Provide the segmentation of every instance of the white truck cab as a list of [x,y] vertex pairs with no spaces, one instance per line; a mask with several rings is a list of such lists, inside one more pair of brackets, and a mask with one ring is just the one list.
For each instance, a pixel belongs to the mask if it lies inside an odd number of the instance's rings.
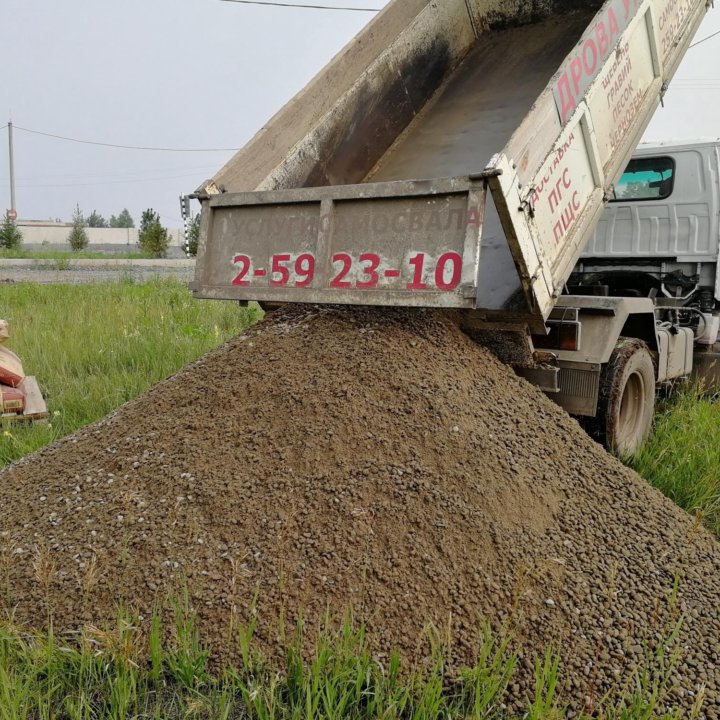
[[[590,424],[602,440],[609,438],[628,453],[635,449],[650,426],[652,414],[641,409],[652,407],[655,386],[693,376],[712,387],[720,386],[720,345],[717,341],[720,324],[720,274],[717,267],[720,248],[720,141],[693,141],[641,145],[613,190],[608,204],[568,282],[567,289],[550,318],[556,337],[569,336],[568,320],[574,323],[574,349],[555,349],[560,366],[559,391],[553,398],[574,415],[598,419]],[[633,369],[624,380],[615,376],[632,357]],[[550,337],[536,339],[544,347],[561,344]],[[616,423],[625,424],[625,440],[617,436]],[[606,406],[618,392],[616,414]]]

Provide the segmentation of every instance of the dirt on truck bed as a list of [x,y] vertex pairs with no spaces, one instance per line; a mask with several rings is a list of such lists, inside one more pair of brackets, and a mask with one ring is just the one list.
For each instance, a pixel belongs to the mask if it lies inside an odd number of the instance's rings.
[[339,615],[350,607],[358,620],[367,620],[370,643],[380,657],[399,648],[408,662],[420,662],[427,651],[427,623],[452,630],[454,662],[472,663],[481,620],[513,625],[521,655],[520,676],[510,689],[510,701],[523,699],[531,686],[532,660],[552,644],[561,656],[565,700],[575,707],[630,676],[682,615],[681,659],[673,675],[676,705],[687,710],[704,684],[707,718],[720,718],[720,544],[696,522],[592,442],[566,414],[436,312],[292,307],[275,314],[103,420],[5,470],[0,477],[0,566],[3,603],[16,622],[39,626],[51,614],[56,633],[114,620],[119,598],[148,619],[153,606],[186,582],[204,638],[219,658],[234,659],[237,648],[228,640],[230,624],[244,620],[257,590],[259,619],[256,641],[270,656],[279,659],[278,616],[290,627],[301,611],[310,628],[329,610]]

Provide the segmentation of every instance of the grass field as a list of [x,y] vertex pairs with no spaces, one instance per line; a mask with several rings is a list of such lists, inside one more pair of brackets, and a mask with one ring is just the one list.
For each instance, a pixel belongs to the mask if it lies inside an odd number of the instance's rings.
[[720,537],[720,402],[704,396],[692,389],[676,395],[662,405],[656,419],[654,431],[647,445],[630,463],[636,471],[684,509],[702,519],[704,523]]
[[0,315],[9,321],[11,337],[7,344],[22,359],[26,374],[37,376],[52,415],[49,425],[6,425],[0,437],[0,465],[19,458],[104,416],[123,403],[145,392],[149,387],[239,332],[260,316],[259,308],[240,309],[234,302],[195,301],[183,285],[171,281],[157,281],[146,284],[118,283],[76,286],[18,284],[0,285]]

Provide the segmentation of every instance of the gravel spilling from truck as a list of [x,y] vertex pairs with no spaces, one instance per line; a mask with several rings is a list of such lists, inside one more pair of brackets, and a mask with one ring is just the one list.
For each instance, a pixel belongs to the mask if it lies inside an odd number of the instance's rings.
[[301,617],[312,628],[329,612],[338,619],[347,608],[368,625],[370,643],[381,658],[397,647],[409,663],[419,663],[428,653],[428,623],[450,634],[455,664],[473,662],[481,621],[512,628],[521,657],[521,673],[509,691],[509,702],[521,701],[530,690],[533,659],[552,645],[562,657],[566,701],[578,708],[631,675],[683,620],[677,647],[682,656],[673,674],[675,702],[687,711],[704,685],[708,718],[720,718],[720,544],[698,524],[596,445],[553,403],[468,339],[441,312],[292,307],[275,314],[101,421],[5,470],[0,477],[0,602],[17,623],[41,627],[50,617],[56,633],[114,621],[119,599],[148,621],[154,605],[186,586],[203,635],[216,657],[233,660],[239,651],[231,630],[247,620],[256,601],[258,646],[272,658],[281,659],[280,620],[289,628]]

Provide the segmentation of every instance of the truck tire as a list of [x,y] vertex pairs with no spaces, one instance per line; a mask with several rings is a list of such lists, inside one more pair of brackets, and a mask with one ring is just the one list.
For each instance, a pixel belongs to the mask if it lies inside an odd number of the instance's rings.
[[601,373],[597,419],[597,438],[610,450],[621,456],[632,456],[643,446],[651,430],[655,408],[655,368],[649,349],[645,343],[636,339],[621,338],[609,361],[603,368]]

